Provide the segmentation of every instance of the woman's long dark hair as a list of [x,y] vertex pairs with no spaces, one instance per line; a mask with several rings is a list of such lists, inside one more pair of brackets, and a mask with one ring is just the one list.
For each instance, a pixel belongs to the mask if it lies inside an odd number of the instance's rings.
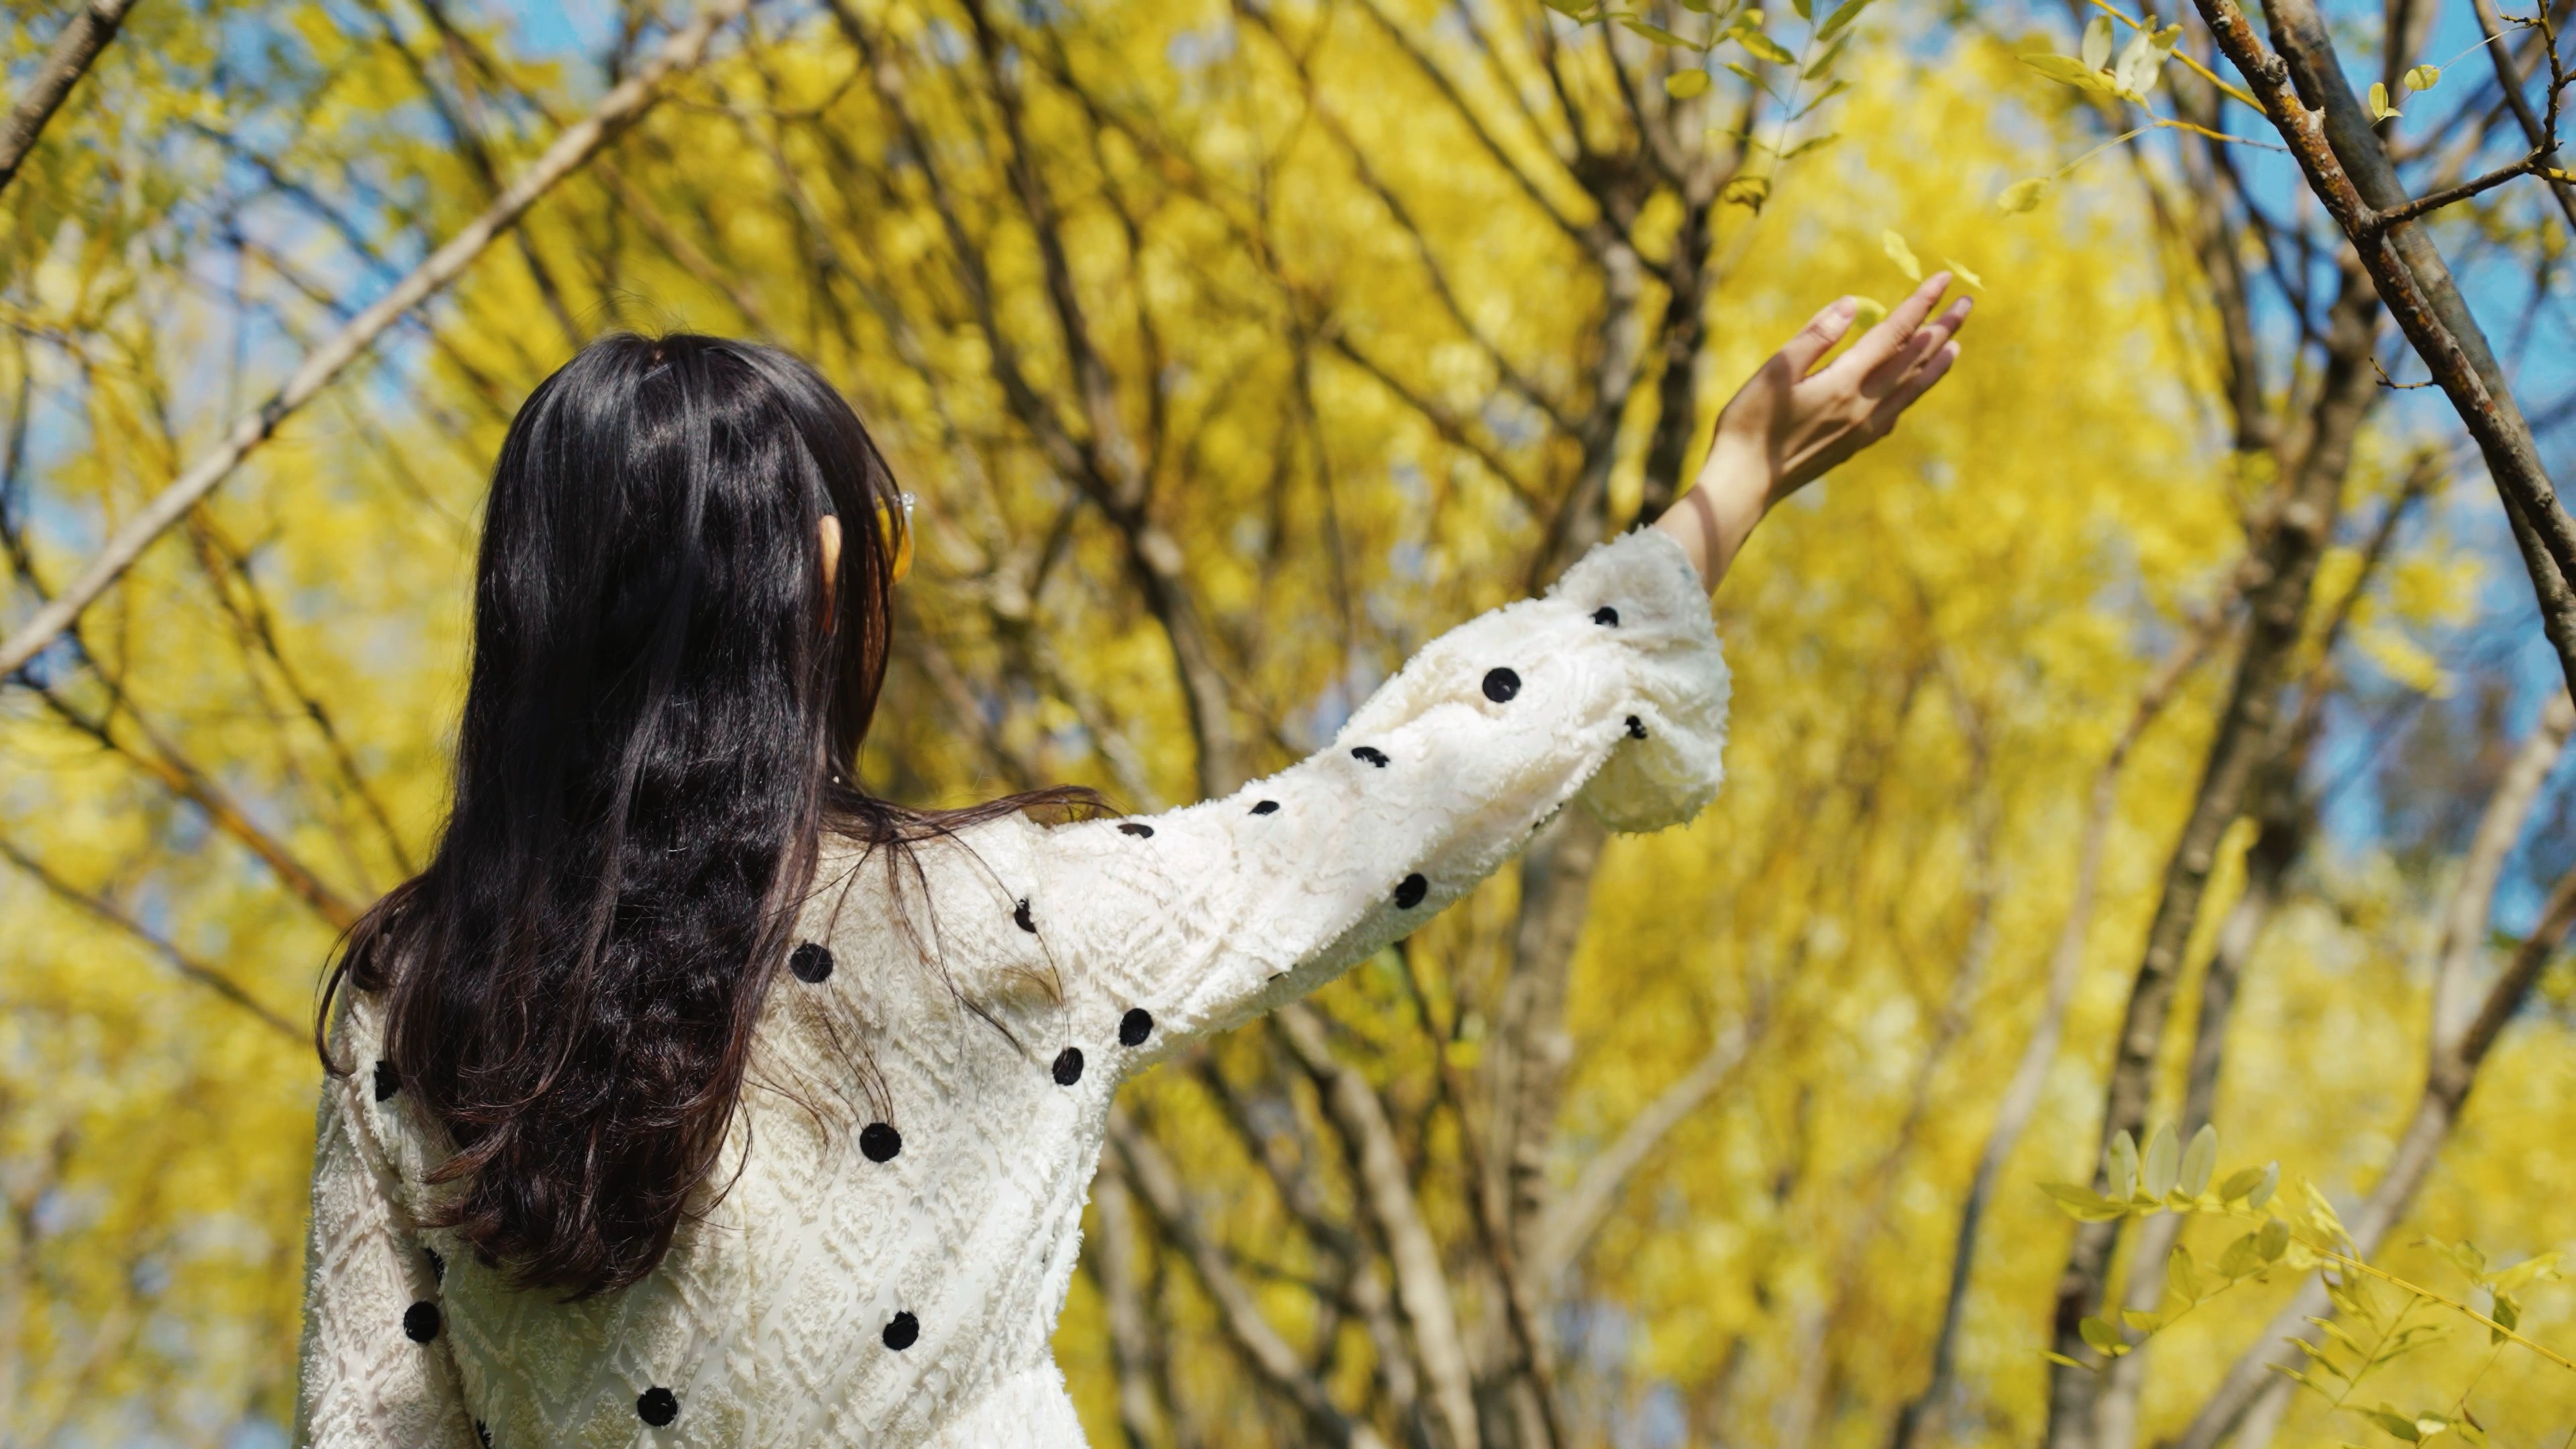
[[[827,828],[894,845],[957,823],[876,802],[848,784],[887,670],[892,573],[903,512],[888,468],[850,405],[809,365],[771,348],[705,337],[617,335],[590,345],[537,389],[512,422],[495,471],[478,563],[471,670],[459,738],[452,810],[434,860],[357,924],[323,997],[321,1033],[339,982],[388,995],[386,1053],[398,1081],[454,1148],[433,1179],[451,1185],[434,1217],[526,1284],[584,1296],[628,1285],[652,1272],[717,1161],[744,1084],[754,1030]],[[833,515],[844,535],[828,615],[818,530]]]

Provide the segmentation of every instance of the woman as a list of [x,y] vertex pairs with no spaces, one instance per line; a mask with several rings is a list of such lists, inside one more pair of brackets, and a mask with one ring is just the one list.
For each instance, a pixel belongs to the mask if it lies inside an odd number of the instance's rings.
[[1652,526],[1593,550],[1541,598],[1496,611],[1434,642],[1370,699],[1322,754],[1229,796],[1161,816],[1039,825],[1024,810],[1080,794],[1060,791],[942,815],[872,800],[850,780],[888,656],[890,587],[910,551],[899,493],[856,416],[810,368],[770,349],[697,337],[611,338],[587,348],[528,399],[505,440],[488,505],[452,813],[435,860],[355,929],[322,1007],[327,1036],[309,1254],[298,1442],[327,1446],[1079,1445],[1083,1439],[1048,1344],[1077,1257],[1078,1223],[1118,1083],[1171,1050],[1312,990],[1470,889],[1570,800],[1631,831],[1687,821],[1716,789],[1727,684],[1706,599],[1766,509],[1885,431],[1953,362],[1965,299],[1935,318],[1945,274],[1821,369],[1855,314],[1849,298],[1820,314],[1726,407],[1695,489]]

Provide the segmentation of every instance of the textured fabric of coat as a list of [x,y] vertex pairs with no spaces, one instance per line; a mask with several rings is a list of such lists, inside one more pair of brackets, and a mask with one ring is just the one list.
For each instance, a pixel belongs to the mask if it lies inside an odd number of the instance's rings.
[[1118,1084],[1176,1047],[1305,994],[1419,925],[1506,860],[1562,806],[1575,801],[1620,831],[1686,822],[1717,789],[1728,683],[1699,577],[1669,538],[1642,531],[1593,550],[1544,597],[1497,610],[1442,636],[1377,691],[1319,755],[1228,796],[1162,815],[1045,826],[1013,816],[898,856],[828,845],[800,916],[797,950],[770,989],[747,1087],[708,1203],[645,1282],[584,1303],[517,1289],[429,1218],[437,1139],[382,1059],[380,1002],[356,995],[335,1027],[336,1059],[355,1068],[323,1086],[310,1234],[298,1442],[330,1449],[565,1449],[616,1446],[1080,1446],[1084,1440],[1048,1345],[1078,1256],[1079,1222]]

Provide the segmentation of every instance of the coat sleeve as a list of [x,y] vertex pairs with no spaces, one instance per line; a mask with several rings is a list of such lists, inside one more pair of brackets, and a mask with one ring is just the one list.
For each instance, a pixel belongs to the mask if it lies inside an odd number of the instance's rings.
[[1416,927],[1499,866],[1563,805],[1576,800],[1612,829],[1640,832],[1689,821],[1719,785],[1728,682],[1703,586],[1677,543],[1645,530],[1595,548],[1544,597],[1508,606],[1459,627],[1426,647],[1365,703],[1321,754],[1226,797],[1159,816],[1083,822],[1043,832],[1032,865],[1049,948],[1119,1019],[1131,1069],[1190,1036],[1223,1029],[1311,990]]
[[[392,1445],[445,1449],[479,1449],[478,1432],[464,1405],[446,1331],[439,1289],[442,1265],[418,1240],[371,1113],[391,1107],[392,1092],[381,1097],[371,1054],[358,1050],[355,1071],[325,1078],[319,1110],[299,1379],[297,1445],[317,1449],[376,1449]],[[334,1045],[369,1037],[345,1016]]]

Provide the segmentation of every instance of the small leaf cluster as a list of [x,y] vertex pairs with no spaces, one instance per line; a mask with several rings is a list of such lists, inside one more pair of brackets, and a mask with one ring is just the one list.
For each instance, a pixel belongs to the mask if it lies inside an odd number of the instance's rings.
[[[2258,1213],[2271,1202],[2279,1181],[2278,1163],[2240,1168],[2212,1186],[2219,1142],[2214,1127],[2204,1124],[2185,1147],[2169,1123],[2152,1133],[2142,1157],[2132,1134],[2119,1132],[2103,1154],[2104,1193],[2072,1183],[2043,1183],[2042,1190],[2079,1221],[2109,1221],[2158,1213]],[[2164,1298],[2153,1311],[2123,1310],[2116,1324],[2109,1316],[2090,1316],[2077,1325],[2084,1342],[2107,1360],[2128,1354],[2146,1337],[2242,1281],[2260,1278],[2294,1251],[2290,1223],[2268,1216],[2261,1225],[2233,1240],[2213,1264],[2204,1267],[2185,1244],[2176,1243],[2167,1264]],[[2094,1367],[2052,1352],[2050,1360],[2080,1368]]]
[[[1543,0],[1550,8],[1581,23],[1612,23],[1656,45],[1709,57],[1728,45],[1742,52],[1743,59],[1724,59],[1719,64],[1780,107],[1774,135],[1768,142],[1748,131],[1739,133],[1750,150],[1770,154],[1769,168],[1748,168],[1726,183],[1724,200],[1757,211],[1769,200],[1776,166],[1831,144],[1838,136],[1828,131],[1790,143],[1787,132],[1849,87],[1832,74],[1852,38],[1852,26],[1876,0],[1842,0],[1819,17],[1813,0],[1792,0],[1791,12],[1810,29],[1803,47],[1794,52],[1765,29],[1766,10],[1729,0],[1678,0],[1683,9],[1708,20],[1705,36],[1694,38],[1657,23],[1636,9],[1614,9],[1604,0]],[[1689,101],[1709,93],[1714,77],[1695,62],[1664,77],[1663,89],[1674,101]],[[1785,90],[1761,66],[1787,67],[1793,72]]]
[[2448,1326],[2428,1313],[2441,1308],[2486,1327],[2491,1348],[2515,1341],[2564,1366],[2569,1361],[2519,1335],[2523,1294],[2532,1284],[2556,1278],[2559,1253],[2550,1253],[2498,1268],[2473,1243],[2424,1239],[2491,1301],[2489,1313],[2370,1265],[2332,1205],[2311,1182],[2280,1198],[2278,1163],[2240,1168],[2212,1186],[2219,1142],[2214,1128],[2204,1125],[2184,1147],[2170,1125],[2157,1128],[2142,1155],[2129,1133],[2118,1134],[2104,1152],[2101,1190],[2059,1181],[2040,1186],[2065,1212],[2083,1222],[2104,1222],[2164,1212],[2260,1219],[2205,1266],[2180,1242],[2166,1264],[2165,1293],[2154,1311],[2128,1310],[2081,1319],[2078,1333],[2101,1360],[2090,1364],[2050,1351],[2050,1361],[2089,1371],[2133,1352],[2152,1335],[2202,1304],[2245,1281],[2265,1281],[2276,1266],[2300,1274],[2316,1270],[2334,1314],[2305,1318],[2317,1335],[2284,1339],[2306,1359],[2299,1367],[2271,1364],[2272,1370],[2404,1442],[2423,1443],[2446,1433],[2482,1449],[2489,1439],[2462,1396],[2448,1410],[2402,1411],[2383,1401],[2373,1408],[2351,1402],[2363,1382],[2396,1361],[2444,1338]]
[[2175,1131],[2169,1123],[2156,1129],[2142,1158],[2132,1134],[2118,1133],[2105,1152],[2103,1171],[2108,1193],[2069,1183],[2043,1183],[2040,1188],[2080,1221],[2107,1221],[2166,1210],[2181,1212],[2262,1210],[2278,1188],[2278,1163],[2237,1170],[2211,1190],[2218,1141],[2214,1126],[2203,1125],[2186,1148],[2179,1146]]
[[[2306,1318],[2322,1335],[2317,1341],[2294,1336],[2284,1340],[2305,1355],[2306,1365],[2298,1370],[2274,1364],[2274,1371],[2322,1396],[2332,1405],[2344,1406],[2363,1380],[2400,1358],[2441,1339],[2445,1328],[2440,1323],[2408,1321],[2428,1300],[2419,1294],[2409,1294],[2401,1301],[2375,1288],[2368,1277],[2345,1273],[2327,1277],[2323,1284],[2337,1315]],[[2383,1404],[2376,1410],[2355,1410],[2398,1437],[2413,1442],[2448,1429],[2451,1421],[2439,1414],[2403,1415]]]
[[2110,15],[2096,15],[2087,26],[2077,56],[2042,54],[2022,56],[2023,63],[2053,80],[2093,94],[2144,104],[2181,37],[2182,27],[2178,24],[2158,28],[2142,27],[2114,54],[2115,36]]
[[2485,1291],[2493,1300],[2488,1315],[2493,1321],[2489,1341],[2500,1344],[2520,1325],[2522,1310],[2521,1294],[2533,1283],[2557,1280],[2561,1254],[2553,1251],[2501,1268],[2491,1269],[2485,1254],[2469,1241],[2450,1242],[2429,1238],[2420,1240],[2421,1245],[2433,1248],[2460,1270],[2474,1288]]
[[[2430,64],[2419,64],[2407,69],[2401,81],[2409,93],[2419,93],[2431,90],[2438,84],[2442,74],[2441,67]],[[2398,118],[2403,112],[2394,104],[2385,82],[2373,82],[2369,89],[2369,107],[2375,122]]]

